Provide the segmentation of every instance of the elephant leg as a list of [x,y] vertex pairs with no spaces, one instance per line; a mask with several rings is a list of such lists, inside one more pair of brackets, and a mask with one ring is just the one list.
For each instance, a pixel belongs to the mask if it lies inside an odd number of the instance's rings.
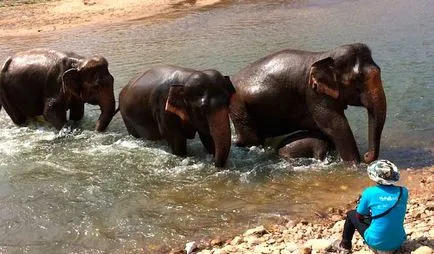
[[153,123],[139,122],[140,123],[134,122],[130,122],[127,124],[128,121],[125,121],[127,128],[131,135],[136,136],[134,137],[138,136],[143,139],[150,140],[158,140],[162,139],[162,136],[159,131],[157,126]]
[[77,121],[81,120],[84,116],[84,103],[79,103],[81,102],[74,101],[74,102],[70,104],[70,114],[69,116],[70,120]]
[[343,111],[325,110],[314,110],[312,114],[316,123],[320,129],[332,142],[343,161],[350,162],[360,162],[360,156],[353,133]]
[[214,140],[213,139],[211,135],[210,135],[199,133],[199,136],[202,143],[209,154],[214,154],[215,152]]
[[250,146],[261,145],[264,143],[265,139],[259,136],[258,131],[253,127],[252,120],[248,117],[248,113],[245,104],[240,101],[240,100],[236,98],[231,102],[230,107],[230,116],[234,125],[236,134],[237,134],[236,146],[242,147],[246,146]]
[[124,123],[129,134],[136,138],[140,138],[139,134],[137,132],[134,127],[134,125],[128,118],[123,115],[122,114],[122,118],[124,122]]
[[25,125],[27,118],[27,117],[18,111],[18,110],[6,103],[4,103],[3,106],[5,110],[12,120],[16,125],[21,126]]
[[46,102],[44,108],[43,113],[45,120],[49,122],[58,130],[62,129],[62,128],[65,124],[67,121],[66,116],[66,112],[63,105],[53,98],[49,98]]
[[292,134],[288,136],[279,144],[278,149],[279,156],[286,158],[297,158],[301,157],[310,158],[314,158],[322,161],[325,157],[329,148],[328,140],[323,136],[319,134],[310,132],[297,132],[299,133]]
[[180,156],[186,156],[187,154],[187,143],[186,139],[179,130],[173,130],[170,132],[171,133],[166,135],[166,139],[168,142],[169,146],[171,149],[173,154]]

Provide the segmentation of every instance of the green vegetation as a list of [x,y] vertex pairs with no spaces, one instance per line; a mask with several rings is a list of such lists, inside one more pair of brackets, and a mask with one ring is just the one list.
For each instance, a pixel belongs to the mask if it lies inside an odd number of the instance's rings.
[[54,1],[56,0],[0,0],[0,7],[15,6],[17,6],[27,4],[32,4],[44,2]]

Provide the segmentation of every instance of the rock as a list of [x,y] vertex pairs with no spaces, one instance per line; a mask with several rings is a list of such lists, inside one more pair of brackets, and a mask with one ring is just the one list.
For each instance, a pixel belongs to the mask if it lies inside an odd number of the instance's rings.
[[262,242],[261,239],[258,238],[254,236],[247,236],[249,237],[245,237],[244,240],[245,241],[246,241],[248,246],[252,246],[260,244]]
[[290,220],[286,223],[285,227],[288,229],[292,228],[297,224],[294,220]]
[[286,226],[280,225],[275,224],[275,225],[272,226],[271,230],[274,232],[281,233],[288,228],[284,227]]
[[221,250],[226,252],[228,253],[232,253],[237,251],[237,247],[235,246],[230,245],[226,245],[226,246],[221,249]]
[[277,241],[273,238],[269,239],[267,241],[268,244],[273,244]]
[[344,226],[345,220],[341,220],[337,222],[333,225],[333,226],[331,230],[331,231],[335,233],[340,232],[340,233],[343,232],[343,228]]
[[428,234],[429,237],[434,238],[434,228],[431,228]]
[[292,242],[289,242],[285,244],[284,250],[289,252],[293,252],[298,249],[298,245],[296,243]]
[[312,239],[308,241],[307,241],[304,246],[306,247],[310,247],[312,250],[319,251],[325,251],[330,250],[332,246],[332,242],[330,240],[324,239]]
[[312,253],[312,249],[307,247],[301,247],[301,249],[300,247],[296,253],[303,254],[310,254]]
[[234,237],[230,243],[232,245],[237,245],[243,242],[242,238],[238,236]]
[[365,250],[362,250],[358,251],[352,253],[354,254],[372,254],[372,251]]
[[267,232],[266,231],[265,227],[261,225],[261,226],[251,229],[247,230],[243,235],[245,236],[256,235],[262,235]]
[[187,243],[185,247],[185,250],[187,254],[189,254],[193,252],[197,247],[197,246],[196,242],[192,241],[192,242]]
[[256,253],[260,253],[267,254],[271,253],[271,251],[269,247],[258,245],[259,246],[255,246],[253,249],[254,252]]
[[433,249],[427,246],[422,246],[415,250],[416,251],[411,252],[411,254],[432,254],[434,251]]
[[225,251],[227,250],[221,249],[217,249],[212,253],[215,254],[229,254],[229,252]]
[[210,243],[212,247],[213,246],[218,246],[222,245],[223,242],[221,238],[214,238],[216,239],[212,239]]
[[169,254],[183,254],[184,252],[184,250],[182,249],[177,249],[179,248],[175,249],[174,249],[169,252]]

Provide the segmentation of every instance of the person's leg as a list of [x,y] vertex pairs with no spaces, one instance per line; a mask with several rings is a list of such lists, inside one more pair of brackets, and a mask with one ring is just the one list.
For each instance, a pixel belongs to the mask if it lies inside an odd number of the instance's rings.
[[356,229],[360,234],[363,238],[365,230],[367,229],[369,225],[363,223],[357,218],[355,210],[350,210],[347,214],[346,220],[344,226],[343,232],[342,239],[340,243],[340,246],[346,249],[351,250],[352,246],[352,239]]

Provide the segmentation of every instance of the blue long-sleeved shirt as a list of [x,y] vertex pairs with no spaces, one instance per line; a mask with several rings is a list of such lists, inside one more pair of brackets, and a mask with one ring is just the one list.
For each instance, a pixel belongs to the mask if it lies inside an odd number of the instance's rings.
[[[386,215],[377,219],[373,219],[370,225],[364,234],[364,238],[367,244],[376,250],[383,251],[389,251],[398,249],[406,238],[406,234],[403,226],[408,197],[408,190],[404,187],[403,187],[401,199],[397,205]],[[376,185],[365,189],[362,194],[362,197],[357,208],[357,212],[363,215],[367,215],[370,213],[374,216],[382,213],[391,207],[397,202],[399,195],[399,186]]]

